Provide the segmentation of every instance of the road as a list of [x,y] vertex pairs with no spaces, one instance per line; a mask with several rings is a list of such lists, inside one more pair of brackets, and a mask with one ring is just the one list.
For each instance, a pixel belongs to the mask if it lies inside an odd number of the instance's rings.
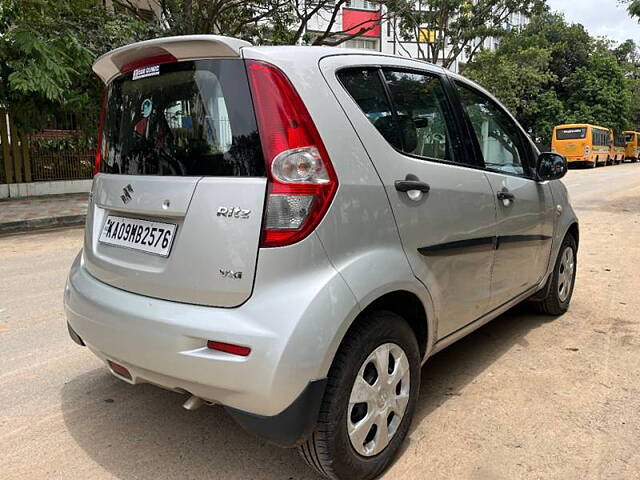
[[[576,290],[570,312],[556,320],[516,308],[429,360],[424,369],[416,417],[400,457],[384,476],[388,479],[631,479],[640,476],[640,274],[640,163],[570,172],[565,180],[581,220],[581,239]],[[180,408],[183,396],[148,386],[132,387],[114,378],[86,349],[76,346],[67,336],[61,300],[66,272],[82,242],[82,229],[69,229],[0,238],[0,478],[7,479],[108,478],[131,479],[315,479],[293,450],[281,450],[245,433],[218,406],[189,413]]]

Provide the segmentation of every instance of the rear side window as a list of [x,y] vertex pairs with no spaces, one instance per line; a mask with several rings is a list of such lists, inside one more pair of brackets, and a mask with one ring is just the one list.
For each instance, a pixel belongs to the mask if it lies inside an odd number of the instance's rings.
[[439,78],[431,75],[410,72],[385,70],[384,75],[388,85],[390,94],[397,113],[397,118],[403,138],[402,150],[406,153],[422,157],[450,161],[454,161],[452,128],[453,120],[441,82]]
[[586,136],[587,128],[565,128],[563,129],[557,129],[556,134],[556,140],[567,140],[580,139],[584,139]]
[[140,75],[137,70],[117,78],[109,87],[103,133],[101,171],[105,173],[175,176],[265,176],[265,170],[244,62],[240,60],[201,60],[161,65],[157,68],[144,69],[152,75]]
[[400,149],[402,145],[398,129],[394,121],[392,111],[378,73],[378,69],[349,69],[338,72],[338,77],[345,88],[362,110],[369,120],[388,142],[396,148]]
[[[453,121],[440,80],[435,76],[419,73],[385,69],[381,71],[374,68],[344,69],[338,73],[338,78],[348,92],[360,107],[370,121],[393,147],[407,154],[435,160],[454,161],[453,144],[454,132]],[[380,77],[380,71],[388,89],[389,97]]]

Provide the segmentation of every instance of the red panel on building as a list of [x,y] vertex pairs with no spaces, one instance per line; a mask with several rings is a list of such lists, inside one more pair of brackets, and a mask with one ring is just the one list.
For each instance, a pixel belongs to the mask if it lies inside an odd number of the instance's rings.
[[375,27],[362,34],[362,36],[369,37],[380,37],[380,23],[381,15],[379,11],[356,10],[352,9],[344,8],[342,12],[342,28],[344,32],[351,34],[355,33],[361,29],[370,27],[375,24]]

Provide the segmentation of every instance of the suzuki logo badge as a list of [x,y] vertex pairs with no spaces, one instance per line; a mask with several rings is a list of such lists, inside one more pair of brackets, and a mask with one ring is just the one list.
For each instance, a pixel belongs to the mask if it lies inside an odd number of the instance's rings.
[[124,204],[126,204],[132,199],[132,195],[131,195],[134,191],[131,185],[129,183],[127,186],[123,188],[123,192],[124,192],[120,197]]

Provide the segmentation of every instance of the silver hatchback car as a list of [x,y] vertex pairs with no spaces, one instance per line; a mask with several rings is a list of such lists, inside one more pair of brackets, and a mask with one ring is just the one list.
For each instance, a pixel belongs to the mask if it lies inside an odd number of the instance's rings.
[[190,395],[185,407],[219,403],[245,428],[280,446],[297,446],[310,467],[331,478],[364,479],[376,477],[392,460],[409,429],[420,386],[420,368],[429,357],[524,300],[548,314],[559,315],[567,310],[575,283],[578,223],[560,178],[567,172],[564,157],[539,151],[511,115],[486,91],[460,76],[424,62],[356,50],[316,47],[254,47],[240,40],[217,36],[185,36],[145,41],[114,50],[95,61],[94,70],[107,84],[84,246],[71,268],[64,296],[70,336],[102,359],[114,375],[131,384],[149,383]]

